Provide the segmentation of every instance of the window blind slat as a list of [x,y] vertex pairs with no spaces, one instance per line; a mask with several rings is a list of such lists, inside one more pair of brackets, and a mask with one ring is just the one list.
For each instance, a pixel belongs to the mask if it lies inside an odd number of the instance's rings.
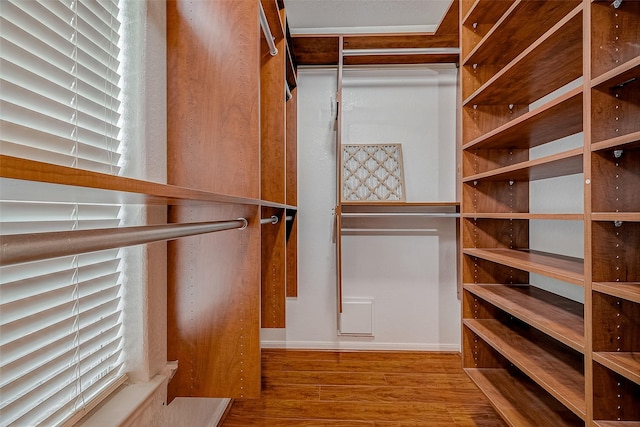
[[50,414],[47,418],[42,421],[42,425],[60,425],[68,427],[73,426],[82,414],[76,411],[85,411],[85,407],[93,399],[99,396],[104,390],[117,385],[127,378],[120,373],[122,362],[113,367],[98,380],[84,391],[85,398],[72,401],[60,406],[58,410]]
[[112,124],[112,118],[107,114],[102,118],[98,118],[80,111],[76,111],[75,104],[70,97],[65,103],[53,97],[51,92],[47,92],[47,96],[42,95],[41,91],[32,91],[8,81],[0,78],[0,95],[1,99],[29,110],[55,118],[61,121],[67,121],[79,127],[95,134],[108,136],[111,141],[117,141],[117,137],[120,129]]
[[3,116],[5,120],[14,124],[22,126],[28,129],[31,126],[39,131],[49,133],[55,136],[66,138],[71,138],[76,137],[80,142],[97,147],[106,147],[111,148],[111,151],[116,152],[119,145],[119,141],[89,130],[75,127],[73,123],[61,120],[15,104],[0,98],[0,107],[3,111]]
[[45,203],[6,201],[0,201],[0,221],[30,221],[49,220],[53,218],[64,219],[77,216],[79,220],[112,219],[117,217],[121,209],[120,205],[104,204],[75,204],[67,203],[63,204]]
[[[119,36],[119,0],[2,0],[0,7],[0,152],[14,156],[113,174],[119,174],[121,86]],[[0,393],[1,425],[53,425],[76,416],[92,398],[106,394],[122,377],[122,283],[120,251],[117,249],[16,265],[0,268]],[[37,200],[29,202],[14,193],[15,200],[0,201],[0,233],[5,234],[91,229],[119,226],[120,206],[74,203],[42,203]],[[42,187],[43,195],[47,186],[33,183],[32,187]]]
[[[108,92],[109,86],[106,87],[94,86],[82,80],[82,75],[79,75],[77,80],[75,75],[71,73],[74,65],[73,61],[68,61],[61,67],[54,62],[40,56],[1,36],[0,41],[0,50],[4,59],[30,71],[37,75],[52,81],[62,86],[78,92],[78,94],[100,105],[107,106],[113,110],[119,109],[120,105],[117,93],[112,93]],[[5,27],[11,24],[0,16],[0,35]],[[0,69],[0,75],[4,70]]]
[[[75,388],[82,383],[82,375],[80,378],[80,384],[76,384],[76,372],[79,368],[81,372],[84,371],[83,364],[93,364],[97,358],[104,355],[108,355],[105,361],[105,366],[109,366],[111,361],[118,358],[122,349],[118,349],[121,339],[107,344],[92,354],[87,355],[79,364],[75,363],[63,370],[48,378],[36,387],[28,391],[24,394],[7,403],[2,409],[3,415],[7,419],[15,419],[17,414],[25,413],[27,414],[35,409],[41,404],[47,401],[57,394],[57,392],[71,385]],[[72,394],[76,396],[82,391],[80,387]],[[106,372],[109,369],[103,367]]]
[[73,79],[69,79],[68,85],[64,86],[55,81],[49,79],[11,62],[0,58],[0,78],[22,87],[29,87],[33,90],[39,93],[45,93],[51,98],[61,103],[70,105],[73,103],[82,112],[95,118],[103,120],[108,120],[108,125],[118,130],[109,132],[110,136],[117,137],[120,128],[116,126],[120,119],[120,115],[117,109],[107,108],[101,103],[96,102],[78,93],[71,89]]
[[[71,301],[62,305],[37,313],[37,316],[32,316],[23,318],[14,322],[4,324],[0,326],[2,330],[2,343],[14,341],[24,335],[30,334],[39,331],[45,324],[53,324],[64,320],[71,316],[75,315],[74,308],[77,301]],[[98,294],[83,299],[85,306],[81,304],[81,312],[88,311],[103,304],[109,304],[109,308],[115,311],[118,307],[120,297],[109,299],[102,294]],[[114,292],[111,290],[107,290],[108,295]],[[119,287],[115,288],[119,291]]]
[[102,46],[90,39],[87,35],[95,32],[88,23],[81,19],[77,21],[78,26],[77,33],[75,27],[76,23],[74,13],[61,3],[48,1],[41,3],[34,1],[6,1],[2,9],[4,15],[18,26],[22,28],[28,28],[30,33],[43,41],[52,48],[64,54],[68,54],[78,47],[78,61],[87,67],[104,76],[112,83],[117,84],[117,71],[119,64],[117,57],[120,50],[107,39],[97,33],[99,37],[96,41],[102,41]]
[[87,266],[77,267],[72,264],[66,269],[28,278],[18,281],[5,283],[0,286],[2,293],[2,303],[0,307],[20,300],[34,297],[48,291],[54,291],[68,285],[74,281],[82,282],[115,273],[118,271],[120,261],[118,258]]
[[61,271],[76,266],[81,267],[113,260],[119,256],[119,249],[108,250],[72,256],[37,261],[29,263],[28,271],[21,265],[13,265],[0,267],[0,282],[1,284],[27,279],[36,276],[45,275],[57,271]]
[[[121,325],[117,324],[96,334],[86,337],[82,336],[83,330],[73,331],[62,340],[57,341],[46,347],[42,348],[40,353],[35,353],[34,357],[21,363],[14,363],[3,367],[2,372],[1,400],[7,404],[37,387],[43,378],[50,378],[74,363],[78,357],[85,359],[85,363],[95,365],[95,354],[102,354],[108,356],[115,352],[121,340],[120,331]],[[97,345],[98,340],[102,343]]]
[[113,286],[113,281],[118,279],[120,273],[116,273],[76,283],[72,281],[66,286],[42,293],[26,298],[20,299],[1,305],[0,308],[3,312],[1,320],[3,326],[9,323],[18,322],[24,319],[30,319],[35,313],[27,311],[30,307],[36,307],[37,312],[45,312],[49,310],[54,310],[58,307],[62,306],[66,301],[74,300],[77,293],[87,295],[96,295],[99,293],[103,299],[110,300],[116,297],[119,290],[119,286]]
[[[5,39],[42,58],[47,58],[48,61],[72,75],[115,97],[119,95],[120,90],[118,86],[119,77],[117,70],[119,65],[115,62],[104,64],[97,60],[78,43],[69,43],[60,36],[55,34],[43,35],[44,40],[13,23],[2,15],[2,24],[0,28],[0,35]],[[57,43],[56,47],[48,43]]]
[[[66,342],[72,335],[69,331],[74,331],[77,326],[76,317],[71,317],[41,330],[0,347],[3,355],[0,370],[0,377],[3,381],[8,381],[12,378],[10,374],[13,365],[20,363],[28,363],[20,359],[28,360],[32,363],[37,363],[40,358],[44,359],[49,346],[58,347],[60,342]],[[83,322],[81,329],[83,335],[93,336],[99,331],[108,329],[116,325],[120,325],[120,317],[122,313],[120,311],[116,311],[101,317],[92,322]],[[39,346],[34,347],[33,342],[37,342]]]

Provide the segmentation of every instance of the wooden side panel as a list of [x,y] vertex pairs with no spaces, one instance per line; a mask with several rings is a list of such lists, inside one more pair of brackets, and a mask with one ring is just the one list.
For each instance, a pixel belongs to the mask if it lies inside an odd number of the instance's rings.
[[258,208],[254,206],[229,205],[207,206],[171,207],[170,220],[174,222],[190,222],[245,217],[251,222],[246,230],[231,230],[185,238],[168,242],[168,360],[177,360],[179,364],[178,370],[169,384],[168,395],[170,401],[175,397],[257,397],[260,393],[260,343],[259,339],[260,267],[260,227],[258,223]]
[[261,325],[265,328],[284,328],[286,320],[285,290],[286,256],[285,240],[286,236],[286,226],[283,209],[262,207],[262,218],[268,218],[275,215],[279,221],[275,224],[268,223],[261,226],[262,239],[261,244],[262,261],[261,298]]
[[597,142],[640,131],[640,86],[640,80],[638,76],[640,72],[640,65],[614,80],[610,80],[592,89],[591,93],[592,99],[592,142]]
[[258,4],[252,0],[171,1],[167,2],[168,144],[168,184],[208,191],[254,198],[259,198],[259,114],[258,107],[259,67]]
[[[259,48],[258,3],[251,0],[167,1],[168,145],[168,184],[259,199]],[[174,222],[191,222],[245,217],[252,222],[247,229],[214,233],[170,242],[168,248],[168,359],[178,361],[179,367],[168,388],[169,401],[175,397],[257,397],[260,392],[260,352],[259,329],[260,277],[260,228],[256,223],[259,214],[257,206],[228,205],[171,207],[169,219]]]
[[640,304],[630,301],[597,292],[593,292],[593,323],[594,327],[593,338],[593,347],[594,351],[616,352],[640,352]]
[[261,57],[260,86],[260,104],[261,136],[260,140],[261,166],[261,199],[281,203],[285,203],[285,158],[286,154],[285,141],[285,71],[286,41],[282,39],[275,44],[278,50],[277,56],[271,56],[266,47],[266,43],[262,43],[263,49]]
[[464,237],[463,246],[467,248],[499,248],[522,249],[529,248],[529,220],[482,219],[463,219],[463,233]]
[[[528,105],[511,105],[511,109],[507,104],[504,105],[467,105],[462,108],[463,144],[470,142],[479,137],[513,120],[529,111]],[[462,75],[464,79],[464,69]]]
[[291,90],[292,97],[286,104],[286,204],[292,206],[297,206],[297,121],[297,87]]
[[297,227],[297,216],[295,211],[287,211],[287,215],[292,216],[292,220],[287,222],[286,253],[286,297],[298,297],[298,269],[297,242],[298,238]]
[[593,280],[599,282],[635,282],[640,281],[640,222],[621,222],[618,227],[612,222],[598,222],[592,223]]
[[640,424],[640,385],[635,383],[594,362],[593,376],[594,400],[594,419],[600,420],[618,420],[616,424],[613,422],[608,425],[625,425],[621,421],[631,421],[626,425],[633,426]]
[[529,208],[529,186],[527,181],[516,181],[511,184],[505,181],[478,181],[477,183],[469,182],[463,184],[463,205],[465,206],[464,213],[471,213],[476,212],[499,213],[528,212]]

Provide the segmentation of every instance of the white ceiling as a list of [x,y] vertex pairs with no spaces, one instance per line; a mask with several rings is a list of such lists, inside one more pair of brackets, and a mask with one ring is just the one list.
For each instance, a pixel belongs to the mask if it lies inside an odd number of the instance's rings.
[[453,0],[284,0],[290,29],[292,34],[318,34],[381,33],[414,32],[434,32]]

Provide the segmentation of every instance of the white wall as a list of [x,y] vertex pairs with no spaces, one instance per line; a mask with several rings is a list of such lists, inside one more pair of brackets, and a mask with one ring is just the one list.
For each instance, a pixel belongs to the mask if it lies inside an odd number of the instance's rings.
[[[459,348],[460,315],[456,289],[456,257],[455,222],[451,219],[432,219],[427,222],[425,230],[404,235],[363,235],[343,237],[343,290],[345,298],[374,299],[374,337],[339,336],[338,332],[335,263],[332,210],[335,205],[335,135],[333,121],[337,74],[336,69],[300,69],[298,79],[298,169],[299,297],[287,302],[287,329],[262,331],[263,346],[298,348],[398,349],[455,350]],[[407,201],[455,201],[455,98],[456,68],[451,66],[364,69],[345,72],[344,89],[343,143],[403,143]]]

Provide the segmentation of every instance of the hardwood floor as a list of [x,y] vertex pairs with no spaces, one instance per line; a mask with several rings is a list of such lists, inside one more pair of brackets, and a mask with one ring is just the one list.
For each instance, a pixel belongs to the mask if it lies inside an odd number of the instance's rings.
[[460,356],[454,353],[408,352],[352,352],[280,350],[268,349],[262,351],[262,367],[263,389],[259,400],[235,400],[221,427],[264,426],[273,427],[328,426],[334,427],[359,426],[399,427],[410,426],[465,426],[501,427],[506,425],[481,393],[462,370]]

